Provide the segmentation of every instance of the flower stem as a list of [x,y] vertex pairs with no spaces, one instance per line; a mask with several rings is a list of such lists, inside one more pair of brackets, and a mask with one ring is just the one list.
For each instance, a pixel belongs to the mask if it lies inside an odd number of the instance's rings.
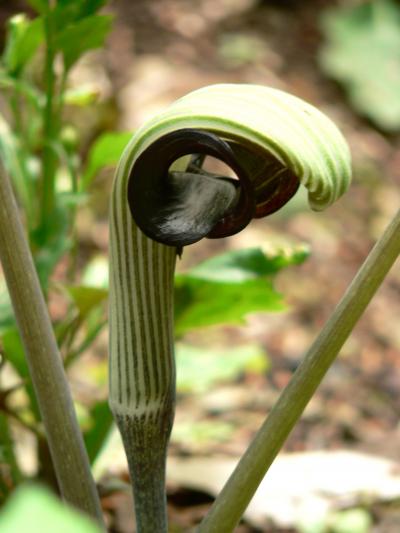
[[303,359],[288,385],[284,390],[265,421],[216,500],[208,514],[200,525],[199,533],[227,533],[233,531],[267,471],[331,365],[362,314],[400,253],[400,209],[370,253],[340,302]]
[[65,500],[95,518],[101,526],[103,519],[99,500],[90,470],[89,462],[76,417],[72,399],[49,316],[20,218],[10,182],[4,170],[0,166],[0,257],[19,330],[24,346],[31,377],[33,382],[48,440],[60,490]]

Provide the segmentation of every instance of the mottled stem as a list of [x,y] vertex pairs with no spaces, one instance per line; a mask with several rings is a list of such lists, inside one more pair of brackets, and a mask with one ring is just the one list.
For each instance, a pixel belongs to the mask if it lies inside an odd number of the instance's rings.
[[133,490],[138,533],[163,532],[168,531],[167,520],[167,507],[165,485],[165,469],[167,450],[173,415],[173,411],[138,418],[130,416],[117,416],[116,420],[122,437],[128,460]]

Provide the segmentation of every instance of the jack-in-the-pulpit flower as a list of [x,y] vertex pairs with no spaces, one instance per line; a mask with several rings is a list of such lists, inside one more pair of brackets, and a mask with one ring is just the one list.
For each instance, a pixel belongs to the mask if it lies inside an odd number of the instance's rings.
[[[349,150],[343,137],[332,121],[311,105],[282,91],[255,85],[220,84],[199,89],[178,100],[139,129],[125,150],[117,171],[111,202],[110,243],[110,405],[122,435],[127,454],[133,484],[138,532],[161,533],[167,530],[165,495],[165,459],[174,414],[175,392],[175,368],[173,352],[173,282],[177,249],[206,237],[227,237],[245,228],[251,219],[266,216],[283,206],[295,193],[300,184],[307,188],[311,209],[321,210],[330,205],[346,191],[350,183],[351,171]],[[200,168],[204,156],[211,156],[221,160],[231,168],[237,179],[205,172]]]

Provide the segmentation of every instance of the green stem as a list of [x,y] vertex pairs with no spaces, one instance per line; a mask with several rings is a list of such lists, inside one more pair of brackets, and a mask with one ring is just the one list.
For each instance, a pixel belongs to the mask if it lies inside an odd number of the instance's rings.
[[60,489],[65,500],[94,517],[102,525],[102,513],[95,485],[91,475],[89,462],[75,413],[73,403],[49,316],[19,215],[10,182],[4,170],[0,167],[0,258],[24,347],[31,376],[46,431]]
[[400,209],[372,250],[345,294],[297,369],[288,385],[284,390],[251,444],[200,526],[199,533],[227,533],[233,531],[267,471],[329,368],[391,267],[400,253]]
[[168,532],[167,509],[167,504],[165,488],[165,471],[166,455],[171,425],[171,415],[168,411],[159,416],[151,416],[140,419],[128,415],[115,417],[123,442],[128,461],[134,498],[137,533],[164,533]]

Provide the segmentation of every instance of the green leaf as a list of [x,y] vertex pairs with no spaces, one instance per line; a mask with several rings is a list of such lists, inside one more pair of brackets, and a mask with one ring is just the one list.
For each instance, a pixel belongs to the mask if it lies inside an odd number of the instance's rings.
[[0,335],[11,327],[15,326],[15,321],[14,314],[11,302],[4,278],[0,274]]
[[73,65],[86,51],[103,46],[106,37],[111,29],[112,20],[112,16],[108,15],[93,15],[77,21],[67,26],[65,30],[60,33],[55,41],[55,47],[63,53],[65,67],[68,71]]
[[90,426],[84,433],[84,439],[90,462],[93,464],[106,441],[113,423],[113,417],[109,407],[108,401],[103,401],[95,404],[90,412]]
[[241,324],[248,313],[261,312],[281,311],[286,309],[281,295],[275,291],[270,281],[262,279],[247,280],[241,283],[220,282],[197,278],[186,275],[176,276],[175,285],[175,329],[177,336],[181,335],[191,329],[219,324]]
[[19,153],[17,140],[3,116],[0,113],[0,155],[2,163],[9,174],[11,178],[18,200],[22,205],[27,215],[29,216],[32,199],[29,184],[25,177],[22,158]]
[[49,279],[55,267],[61,258],[71,247],[71,241],[69,237],[69,212],[68,201],[64,206],[62,195],[57,196],[57,203],[52,214],[52,224],[47,226],[44,230],[40,228],[30,233],[30,240],[34,249],[34,258],[35,264],[42,287],[47,290]]
[[1,339],[6,360],[12,365],[14,369],[23,381],[25,381],[25,389],[28,395],[30,402],[30,407],[36,419],[40,419],[40,413],[31,379],[23,345],[18,331],[16,327],[12,327],[3,333]]
[[24,532],[35,533],[43,533],[43,531],[62,533],[100,533],[100,530],[91,519],[59,501],[49,492],[43,488],[36,486],[23,486],[11,497],[7,505],[0,515],[0,529],[2,533],[20,533]]
[[43,22],[39,17],[33,20],[29,20],[25,14],[19,14],[10,18],[7,24],[7,35],[5,48],[3,56],[4,64],[9,73],[17,75],[21,70],[29,61],[39,46],[44,41]]
[[225,323],[242,323],[247,314],[255,312],[266,312],[284,310],[285,306],[282,297],[274,288],[272,284],[272,276],[283,268],[303,262],[308,256],[308,250],[303,246],[287,246],[278,248],[267,254],[258,248],[231,251],[212,258],[203,262],[192,269],[186,274],[177,275],[175,281],[175,310],[176,332],[179,336],[189,329]]
[[108,297],[108,290],[102,288],[79,286],[64,286],[65,290],[71,298],[78,309],[81,316],[83,318],[87,317],[90,312],[100,306]]
[[24,97],[27,102],[31,104],[35,111],[40,112],[42,111],[42,105],[45,99],[44,94],[36,87],[30,83],[20,78],[16,78],[6,73],[5,70],[0,70],[0,88],[5,90],[12,91]]
[[82,182],[81,189],[86,190],[95,176],[103,167],[116,166],[124,150],[132,136],[132,132],[114,132],[112,133],[106,133],[97,138],[97,139],[90,149],[86,168]]
[[58,22],[60,27],[65,27],[72,22],[74,22],[87,17],[96,13],[101,7],[105,5],[107,0],[58,0],[52,15],[54,19]]
[[176,348],[177,366],[177,389],[181,392],[195,392],[200,393],[212,389],[217,383],[230,382],[236,379],[245,372],[265,373],[268,368],[268,360],[265,353],[261,347],[255,344],[248,345],[226,349],[217,349],[201,348],[182,343],[178,343]]
[[25,356],[24,349],[20,337],[18,330],[15,328],[11,328],[4,332],[2,336],[2,342],[6,360],[13,366],[15,370],[22,379],[26,379],[29,378],[29,371]]
[[328,10],[324,15],[321,22],[326,41],[321,51],[320,62],[323,69],[326,73],[343,84],[354,108],[381,128],[388,131],[400,131],[400,6],[392,0],[375,0],[367,2]]
[[190,276],[198,278],[223,282],[241,282],[251,279],[268,276],[277,272],[283,268],[301,263],[309,256],[309,251],[303,246],[299,247],[290,247],[278,249],[268,255],[259,248],[253,248],[234,251],[219,255],[203,262],[199,265],[190,270]]
[[48,4],[48,0],[27,0],[27,3],[33,7],[38,13],[42,13],[46,11]]

